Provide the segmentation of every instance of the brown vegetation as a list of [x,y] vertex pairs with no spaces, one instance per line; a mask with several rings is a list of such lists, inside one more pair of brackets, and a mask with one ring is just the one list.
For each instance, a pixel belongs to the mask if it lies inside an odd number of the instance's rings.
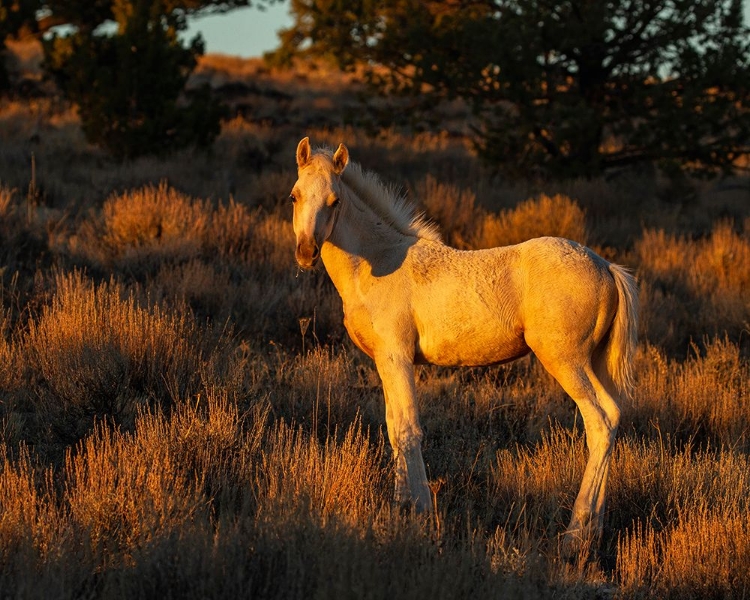
[[[0,303],[0,588],[8,597],[358,597],[740,598],[750,593],[750,463],[750,357],[750,207],[748,182],[691,182],[692,194],[676,196],[676,187],[656,174],[624,173],[613,180],[508,185],[480,166],[460,137],[387,131],[374,140],[337,122],[294,122],[272,125],[240,116],[226,123],[211,155],[188,151],[163,159],[141,159],[118,166],[82,141],[74,110],[43,100],[4,102],[0,108]],[[613,463],[604,540],[590,562],[567,564],[558,547],[586,457],[583,432],[572,403],[532,356],[504,367],[462,370],[421,367],[417,373],[428,469],[440,514],[431,522],[391,508],[392,473],[383,425],[382,395],[374,365],[345,338],[339,299],[322,270],[297,276],[287,194],[294,179],[294,146],[308,133],[331,144],[346,140],[354,159],[398,185],[440,224],[447,242],[466,248],[510,243],[550,233],[585,240],[609,258],[636,270],[643,309],[635,397],[625,408]],[[278,83],[300,100],[315,71],[304,78]],[[315,93],[347,93],[343,83],[318,84]],[[275,100],[261,91],[255,100],[269,110]],[[224,62],[204,62],[218,73]]]

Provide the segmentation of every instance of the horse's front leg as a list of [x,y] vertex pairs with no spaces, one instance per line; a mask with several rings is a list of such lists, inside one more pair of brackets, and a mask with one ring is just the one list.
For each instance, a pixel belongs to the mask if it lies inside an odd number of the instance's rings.
[[422,431],[419,419],[416,399],[413,361],[397,358],[391,355],[376,358],[376,365],[383,385],[385,400],[387,429],[396,464],[394,500],[398,503],[413,503],[418,512],[432,512],[432,501],[421,451]]

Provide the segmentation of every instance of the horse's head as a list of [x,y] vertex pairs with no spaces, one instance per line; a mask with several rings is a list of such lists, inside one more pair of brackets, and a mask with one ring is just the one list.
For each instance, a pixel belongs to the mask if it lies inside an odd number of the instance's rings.
[[298,265],[304,269],[312,268],[318,261],[322,244],[327,240],[333,230],[340,201],[341,184],[340,177],[349,162],[348,149],[341,143],[333,155],[311,153],[309,138],[305,137],[298,144],[296,155],[298,170],[298,178],[289,197],[294,205],[293,226],[296,237],[296,248],[295,255]]

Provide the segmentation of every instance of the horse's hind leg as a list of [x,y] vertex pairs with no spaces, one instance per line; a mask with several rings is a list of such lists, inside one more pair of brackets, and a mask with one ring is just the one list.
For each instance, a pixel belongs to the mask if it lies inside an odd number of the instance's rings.
[[596,541],[601,534],[610,457],[620,417],[620,410],[615,399],[595,373],[589,360],[580,365],[559,364],[551,365],[542,362],[577,404],[583,418],[589,455],[580,489],[574,504],[570,523],[566,532],[566,545],[576,547],[587,541]]

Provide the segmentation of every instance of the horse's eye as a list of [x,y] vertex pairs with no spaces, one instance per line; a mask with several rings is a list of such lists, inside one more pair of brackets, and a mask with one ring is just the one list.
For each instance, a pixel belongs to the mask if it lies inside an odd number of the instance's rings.
[[336,207],[340,204],[340,200],[338,197],[331,203],[331,207],[335,208]]
[[296,203],[297,199],[295,195],[293,193],[289,195],[289,199],[292,203]]

